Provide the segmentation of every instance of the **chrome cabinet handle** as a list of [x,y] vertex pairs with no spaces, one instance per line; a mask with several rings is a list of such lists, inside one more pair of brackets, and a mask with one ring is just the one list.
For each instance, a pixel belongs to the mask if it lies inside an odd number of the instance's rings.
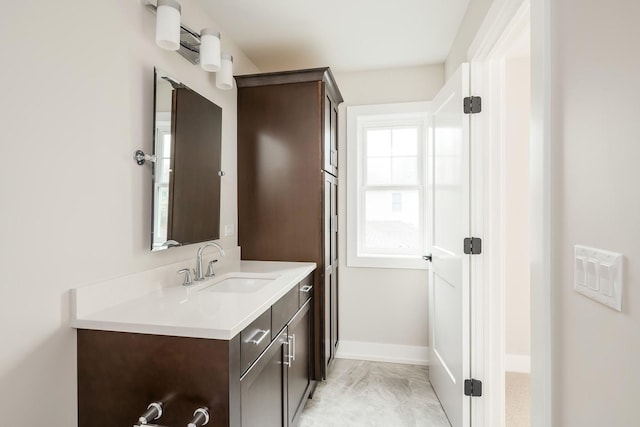
[[294,343],[294,336],[288,335],[287,338],[287,357],[286,355],[287,360],[284,364],[290,368],[291,368],[295,359],[295,355],[292,355],[292,348],[295,344]]
[[295,361],[296,357],[296,337],[294,333],[292,336],[293,347],[292,352],[292,362]]
[[[258,330],[257,332],[252,339],[247,342],[252,343],[256,345],[260,345],[261,342],[269,335],[271,331],[269,330]],[[262,336],[256,340],[255,337],[262,332]]]
[[314,286],[309,285],[305,285],[299,290],[304,293],[309,293],[313,287]]

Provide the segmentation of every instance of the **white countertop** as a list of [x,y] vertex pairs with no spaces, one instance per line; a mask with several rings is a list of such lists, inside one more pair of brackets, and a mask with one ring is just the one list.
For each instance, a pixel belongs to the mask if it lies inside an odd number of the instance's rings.
[[[222,272],[216,277],[187,287],[178,285],[164,287],[96,311],[91,311],[91,298],[98,298],[105,292],[104,286],[98,285],[88,286],[72,290],[74,310],[71,324],[74,328],[203,338],[229,340],[236,335],[316,268],[316,263],[257,261],[241,261],[239,266],[228,272]],[[262,277],[275,279],[259,290],[250,293],[214,292],[204,289],[230,277]]]

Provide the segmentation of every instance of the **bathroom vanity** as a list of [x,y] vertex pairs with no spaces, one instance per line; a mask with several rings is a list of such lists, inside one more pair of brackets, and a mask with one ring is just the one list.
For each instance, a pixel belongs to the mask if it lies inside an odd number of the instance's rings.
[[242,261],[237,269],[188,287],[176,285],[159,288],[149,293],[112,304],[100,302],[107,289],[90,286],[73,290],[76,313],[72,325],[77,328],[78,378],[78,425],[82,427],[133,426],[150,403],[161,402],[163,415],[152,423],[170,427],[187,425],[197,407],[206,407],[212,416],[208,426],[223,427],[285,427],[295,425],[312,388],[311,358],[314,263],[298,263]]

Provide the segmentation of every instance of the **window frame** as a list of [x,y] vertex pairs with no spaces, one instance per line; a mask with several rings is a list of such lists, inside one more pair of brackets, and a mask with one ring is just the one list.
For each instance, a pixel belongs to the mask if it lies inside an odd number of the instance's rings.
[[[378,189],[418,190],[421,215],[419,220],[422,239],[422,251],[426,253],[429,243],[428,226],[427,173],[427,147],[430,129],[430,102],[412,102],[406,103],[357,106],[347,106],[347,263],[348,267],[390,268],[407,269],[428,269],[428,264],[422,259],[423,253],[418,255],[379,253],[361,253],[364,241],[364,222],[365,218],[364,199],[367,191]],[[365,185],[366,169],[365,163],[364,132],[375,127],[388,128],[396,128],[416,125],[419,127],[418,162],[418,183],[406,185]]]

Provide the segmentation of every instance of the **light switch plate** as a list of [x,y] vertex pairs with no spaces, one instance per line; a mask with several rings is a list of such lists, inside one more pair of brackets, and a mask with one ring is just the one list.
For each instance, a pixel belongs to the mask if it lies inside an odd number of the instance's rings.
[[228,225],[225,225],[224,230],[225,237],[228,237],[233,235],[234,233],[234,225],[232,224]]
[[574,262],[574,290],[617,311],[622,311],[623,269],[623,254],[608,251],[579,245],[574,246],[575,253]]

